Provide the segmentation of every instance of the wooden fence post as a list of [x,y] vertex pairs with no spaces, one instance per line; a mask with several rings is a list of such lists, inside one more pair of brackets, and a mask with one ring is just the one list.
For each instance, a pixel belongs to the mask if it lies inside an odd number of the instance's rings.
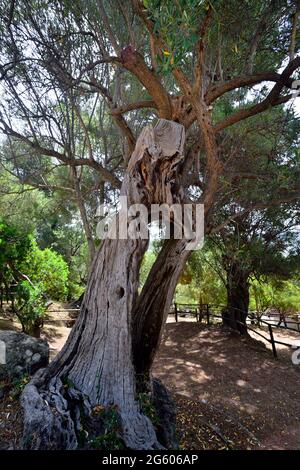
[[175,320],[177,323],[178,321],[178,315],[177,308],[177,304],[175,301],[174,306]]
[[207,310],[206,314],[207,318],[207,325],[211,324],[210,323],[210,315],[209,308],[209,304],[207,304]]
[[276,345],[274,339],[273,331],[272,329],[272,325],[270,324],[268,324],[268,326],[270,337],[272,347],[273,355],[276,359],[278,356],[277,357]]

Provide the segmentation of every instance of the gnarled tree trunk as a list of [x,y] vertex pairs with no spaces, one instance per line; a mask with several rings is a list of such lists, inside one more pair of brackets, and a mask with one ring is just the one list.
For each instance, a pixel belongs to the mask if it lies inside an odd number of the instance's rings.
[[[141,412],[136,395],[136,383],[132,349],[132,312],[138,293],[138,276],[140,263],[147,246],[147,241],[140,239],[115,239],[105,238],[93,262],[80,314],[64,348],[47,369],[37,374],[24,390],[21,400],[24,411],[24,447],[32,449],[73,449],[78,447],[78,438],[82,424],[82,416],[89,417],[98,405],[105,408],[113,406],[117,412],[120,425],[120,434],[127,447],[138,449],[152,449],[160,446],[152,422]],[[172,121],[160,120],[153,130],[149,125],[143,130],[137,142],[136,148],[131,157],[121,190],[121,195],[126,196],[128,205],[143,203],[148,209],[152,203],[158,204],[165,203],[171,204],[180,202],[180,193],[177,181],[177,164],[182,157],[184,138],[184,127]],[[163,296],[169,303],[170,295],[165,292]],[[128,223],[132,222],[135,216],[128,216]],[[121,222],[119,214],[116,221]]]

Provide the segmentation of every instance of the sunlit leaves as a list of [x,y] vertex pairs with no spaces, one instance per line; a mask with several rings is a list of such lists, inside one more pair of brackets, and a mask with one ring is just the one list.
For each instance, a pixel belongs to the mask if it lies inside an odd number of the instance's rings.
[[168,0],[163,2],[156,0],[148,0],[143,4],[147,9],[147,14],[154,24],[154,32],[160,34],[163,38],[168,48],[162,51],[158,58],[162,71],[166,72],[171,68],[183,62],[187,56],[193,54],[196,44],[199,39],[199,33],[202,20],[205,14],[208,3],[200,0],[184,0],[172,1]]

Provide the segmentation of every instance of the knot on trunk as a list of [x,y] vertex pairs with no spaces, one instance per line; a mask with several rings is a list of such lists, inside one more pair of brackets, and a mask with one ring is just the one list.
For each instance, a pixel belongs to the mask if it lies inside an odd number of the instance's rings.
[[137,53],[135,49],[132,45],[127,45],[129,46],[124,47],[121,52],[121,60],[123,64],[129,66],[129,65],[133,66],[137,64]]

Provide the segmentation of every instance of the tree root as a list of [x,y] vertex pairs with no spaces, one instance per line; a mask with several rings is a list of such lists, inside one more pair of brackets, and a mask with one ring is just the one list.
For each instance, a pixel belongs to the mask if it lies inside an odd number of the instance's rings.
[[58,450],[93,449],[97,448],[107,450],[127,448],[142,450],[161,449],[166,448],[158,442],[152,423],[148,417],[135,409],[130,412],[119,410],[116,405],[106,406],[98,405],[92,406],[88,398],[78,390],[74,388],[72,384],[64,383],[59,377],[49,378],[46,369],[37,372],[30,382],[24,389],[21,398],[21,405],[24,411],[23,424],[23,437],[20,447],[27,450]]
[[78,448],[77,434],[80,429],[80,408],[85,407],[89,410],[89,402],[75,390],[68,390],[68,398],[66,395],[66,391],[62,381],[58,378],[54,378],[49,381],[46,388],[42,386],[46,378],[43,371],[39,371],[31,381],[25,388],[21,397],[21,403],[24,413],[24,424],[22,448],[37,450],[65,449],[69,450]]

